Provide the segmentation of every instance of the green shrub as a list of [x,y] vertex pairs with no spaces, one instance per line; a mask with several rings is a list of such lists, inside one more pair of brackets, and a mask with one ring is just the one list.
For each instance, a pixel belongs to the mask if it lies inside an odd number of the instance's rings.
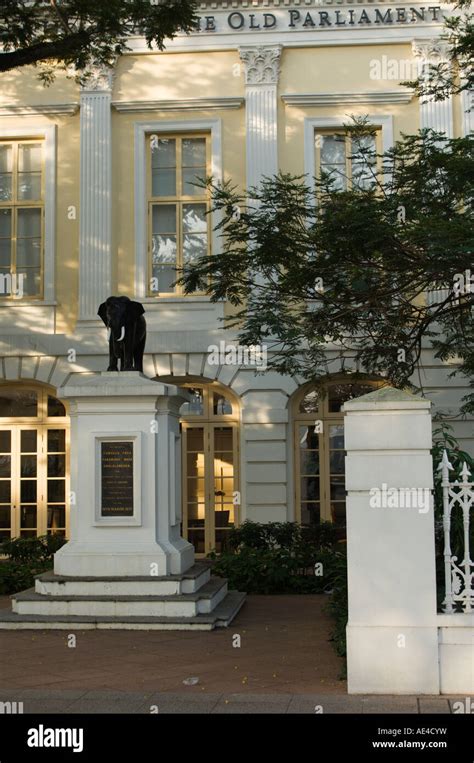
[[295,522],[272,522],[263,524],[247,520],[238,528],[232,528],[229,534],[228,546],[229,550],[235,550],[242,547],[267,549],[276,548],[292,548],[302,543],[308,543],[320,549],[325,548],[332,548],[338,539],[337,530],[331,522],[324,522],[320,524],[308,527],[303,527]]
[[[336,532],[331,523],[325,523],[319,527],[311,528],[304,528],[293,522],[261,524],[247,520],[240,527],[231,530],[227,548],[219,556],[211,554],[215,561],[213,572],[228,579],[230,587],[250,593],[270,594],[295,593],[318,593],[333,587],[333,572],[337,567],[342,553],[335,550]],[[322,564],[321,568],[316,569],[315,564]]]
[[46,536],[27,538],[20,538],[4,541],[0,546],[0,554],[9,558],[0,562],[0,594],[4,595],[16,593],[27,588],[33,587],[35,576],[53,567],[53,554],[67,541],[64,537],[57,534],[52,534]]
[[335,625],[332,637],[336,653],[342,657],[346,657],[346,629],[348,618],[348,594],[347,571],[347,557],[342,555],[336,562],[336,567],[333,572],[334,584],[331,596],[327,606],[328,611],[334,619]]
[[58,534],[45,535],[45,536],[11,539],[3,541],[0,545],[0,554],[6,556],[12,561],[18,563],[35,563],[52,562],[53,554],[67,541],[64,537]]
[[34,586],[34,580],[35,576],[51,568],[51,563],[47,562],[39,563],[6,561],[0,561],[0,595],[6,595],[13,594]]

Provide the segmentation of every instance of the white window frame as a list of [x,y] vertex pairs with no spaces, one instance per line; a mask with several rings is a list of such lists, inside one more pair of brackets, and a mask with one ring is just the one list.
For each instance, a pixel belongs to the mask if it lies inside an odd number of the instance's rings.
[[[307,117],[304,121],[304,171],[307,176],[307,183],[312,190],[315,189],[314,179],[316,171],[316,158],[315,135],[317,130],[328,129],[341,129],[351,121],[347,115],[343,117],[335,117],[319,118]],[[394,145],[393,115],[367,115],[369,125],[381,129],[382,143],[382,152],[384,153]]]
[[[159,301],[159,297],[149,297],[147,293],[148,266],[147,213],[147,165],[146,138],[147,134],[174,133],[187,133],[193,131],[210,132],[211,140],[211,171],[214,181],[222,182],[223,173],[222,162],[222,122],[221,118],[178,121],[167,121],[139,122],[135,123],[135,297],[141,301],[151,303]],[[208,296],[190,296],[165,297],[167,302],[210,301]],[[217,251],[219,237],[212,226],[212,251]]]
[[44,239],[43,282],[43,299],[29,298],[20,300],[14,305],[41,304],[55,304],[54,278],[55,268],[56,234],[56,175],[57,153],[56,149],[57,139],[57,125],[41,126],[31,125],[23,128],[8,128],[4,127],[0,129],[0,140],[15,139],[26,139],[39,138],[44,141],[44,165],[45,169],[44,188]]

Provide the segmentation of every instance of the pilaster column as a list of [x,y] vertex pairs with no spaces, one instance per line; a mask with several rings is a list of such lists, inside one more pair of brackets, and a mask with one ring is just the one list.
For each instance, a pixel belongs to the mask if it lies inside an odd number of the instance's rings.
[[280,70],[281,45],[270,45],[268,46],[244,46],[239,49],[241,59],[244,65],[246,89],[246,149],[247,187],[257,186],[264,176],[270,176],[276,174],[278,170],[277,117],[277,89]]
[[[453,104],[452,95],[442,101],[436,101],[432,98],[428,98],[424,97],[420,99],[420,128],[431,128],[436,131],[445,133],[447,138],[453,138]],[[414,56],[420,60],[421,68],[421,77],[426,73],[429,77],[429,68],[431,64],[436,64],[441,62],[447,58],[447,48],[445,42],[435,39],[429,40],[413,40],[412,45],[412,51]]]
[[474,130],[474,90],[464,90],[461,94],[462,122],[462,136],[469,136]]
[[80,229],[79,252],[79,320],[86,321],[97,320],[97,307],[110,295],[111,287],[112,189],[111,116],[111,100],[113,83],[111,69],[98,68],[90,72],[81,93],[80,128]]

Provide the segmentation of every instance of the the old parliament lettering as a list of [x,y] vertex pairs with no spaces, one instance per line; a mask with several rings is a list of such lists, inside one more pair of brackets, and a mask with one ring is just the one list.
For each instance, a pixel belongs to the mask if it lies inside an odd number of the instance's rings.
[[206,33],[221,32],[286,29],[286,30],[309,29],[329,27],[402,24],[431,23],[439,23],[443,16],[442,6],[411,6],[407,7],[364,8],[360,9],[306,11],[293,9],[284,11],[255,13],[246,13],[235,11],[225,15],[211,15],[201,16],[199,22],[199,30]]

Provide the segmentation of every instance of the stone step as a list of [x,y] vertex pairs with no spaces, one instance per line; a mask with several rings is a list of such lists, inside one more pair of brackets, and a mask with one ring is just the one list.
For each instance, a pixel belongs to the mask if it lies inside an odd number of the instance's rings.
[[198,592],[186,594],[172,595],[97,595],[93,594],[67,595],[52,595],[39,593],[33,588],[12,596],[12,610],[19,615],[79,615],[123,617],[193,617],[200,614],[209,614],[227,594],[227,580],[213,576]]
[[35,579],[35,591],[39,594],[54,596],[78,596],[82,595],[113,596],[134,596],[147,595],[168,596],[197,593],[210,579],[211,569],[207,563],[197,563],[185,573],[179,575],[132,577],[82,577],[57,575],[52,571],[38,575]]
[[229,591],[225,597],[210,614],[199,614],[192,617],[137,617],[99,616],[83,615],[79,616],[67,615],[36,615],[32,614],[22,615],[6,609],[0,611],[0,630],[91,630],[95,629],[108,630],[168,630],[172,631],[181,630],[212,630],[219,627],[227,627],[237,614],[244,603],[246,594],[236,591]]

